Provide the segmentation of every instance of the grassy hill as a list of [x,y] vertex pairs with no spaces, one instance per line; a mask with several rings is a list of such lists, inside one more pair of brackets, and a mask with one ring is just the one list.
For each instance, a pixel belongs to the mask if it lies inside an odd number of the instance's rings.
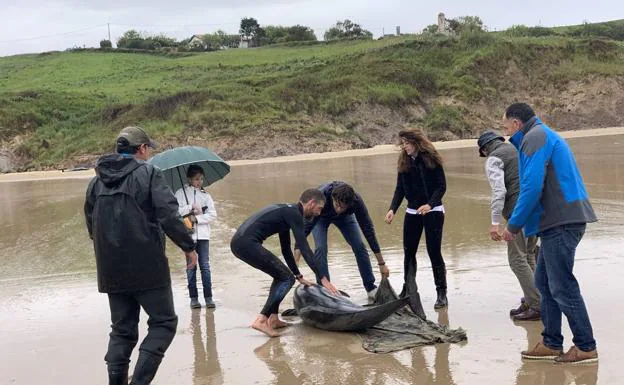
[[556,127],[570,129],[624,124],[624,48],[621,42],[600,39],[552,36],[537,38],[480,33],[457,37],[435,36],[406,36],[374,41],[356,41],[242,49],[178,56],[106,51],[65,52],[0,58],[0,154],[12,160],[13,169],[49,168],[92,162],[97,155],[111,150],[115,134],[125,125],[141,124],[165,145],[196,144],[209,146],[226,158],[253,158],[304,152],[359,148],[393,141],[393,135],[404,126],[424,127],[434,139],[473,137],[483,129],[496,125],[504,107],[514,100],[525,100],[535,105],[540,114]]

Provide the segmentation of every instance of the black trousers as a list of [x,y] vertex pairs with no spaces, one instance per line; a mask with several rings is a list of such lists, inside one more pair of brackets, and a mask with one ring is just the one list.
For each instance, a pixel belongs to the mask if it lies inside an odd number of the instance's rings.
[[[441,253],[441,248],[444,219],[444,213],[436,211],[432,211],[424,215],[410,214],[406,213],[405,216],[403,232],[404,254],[404,278],[406,283],[409,280],[415,279],[417,267],[416,255],[423,230],[424,229],[426,240],[426,246],[433,270],[443,270],[445,267],[445,263]],[[438,281],[435,285],[438,286]]]
[[260,313],[268,317],[272,314],[277,314],[281,303],[295,282],[295,277],[288,267],[276,256],[257,242],[249,241],[236,237],[231,241],[231,249],[234,255],[239,259],[253,267],[271,276],[273,280],[266,303]]
[[153,368],[154,374],[164,355],[175,335],[178,319],[174,309],[172,290],[170,286],[160,288],[135,292],[108,294],[112,323],[108,350],[105,357],[108,367],[109,373],[127,370],[132,352],[138,341],[138,328],[140,309],[143,308],[148,315],[148,333],[139,347],[140,352],[137,365],[146,359],[154,363]]

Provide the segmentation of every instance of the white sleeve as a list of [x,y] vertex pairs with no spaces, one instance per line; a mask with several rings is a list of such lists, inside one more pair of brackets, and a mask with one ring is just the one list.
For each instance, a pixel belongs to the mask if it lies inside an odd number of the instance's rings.
[[217,214],[212,197],[206,192],[205,195],[202,206],[207,206],[205,213],[200,215],[196,216],[197,222],[199,224],[209,224],[217,219]]
[[491,216],[492,224],[499,224],[503,223],[503,218],[502,213],[505,203],[506,189],[504,179],[504,162],[498,157],[491,156],[487,158],[485,166],[486,175],[492,190],[491,203]]
[[186,187],[181,187],[183,188],[178,189],[175,194],[175,198],[177,199],[179,207],[178,212],[183,216],[190,213],[192,209],[192,205],[187,203],[184,193],[184,188]]

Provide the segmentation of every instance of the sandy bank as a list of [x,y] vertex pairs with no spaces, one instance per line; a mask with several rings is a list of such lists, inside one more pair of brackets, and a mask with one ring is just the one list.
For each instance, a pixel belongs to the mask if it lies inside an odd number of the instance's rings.
[[[234,160],[227,162],[233,167],[256,164],[276,163],[324,159],[330,159],[348,157],[382,155],[396,152],[398,148],[394,145],[378,145],[371,148],[321,153],[310,153],[287,156],[249,160]],[[62,172],[58,170],[52,171],[35,171],[20,173],[12,173],[0,175],[0,182],[8,182],[42,180],[59,179],[78,179],[91,178],[94,174],[94,170],[89,170],[70,172]],[[559,132],[563,137],[568,139],[575,138],[600,136],[615,135],[620,135],[624,134],[624,127],[611,127],[609,128],[590,129]],[[437,149],[444,150],[471,147],[476,147],[476,139],[461,140],[441,142],[434,142]]]

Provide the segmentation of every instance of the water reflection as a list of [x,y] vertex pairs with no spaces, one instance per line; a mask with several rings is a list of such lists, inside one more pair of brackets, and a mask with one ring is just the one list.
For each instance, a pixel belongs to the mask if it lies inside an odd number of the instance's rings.
[[[449,362],[450,344],[439,344],[432,347],[421,347],[393,354],[375,354],[362,351],[360,338],[354,338],[351,343],[334,339],[335,333],[325,333],[318,335],[318,339],[316,343],[302,348],[299,343],[291,344],[288,338],[280,338],[270,339],[254,350],[255,355],[264,362],[274,377],[271,384],[278,385],[332,383],[360,385],[365,384],[389,384],[402,383],[432,385],[455,385]],[[438,323],[448,326],[448,311],[440,311],[438,315]],[[428,362],[427,356],[431,349],[435,349],[433,364]],[[298,335],[297,340],[302,339]]]
[[253,350],[255,355],[267,365],[274,377],[273,381],[271,383],[275,385],[280,385],[303,384],[305,380],[310,379],[303,373],[296,375],[287,362],[290,358],[285,354],[284,349],[285,343],[282,342],[280,338],[272,338],[267,340],[267,342]]
[[596,385],[598,382],[598,372],[599,364],[561,365],[554,364],[550,362],[524,362],[517,372],[516,385]]
[[[214,311],[207,310],[202,317],[202,311],[192,311],[191,322],[191,329],[195,359],[194,363],[193,380],[193,385],[220,385],[224,383],[223,378],[223,374],[219,360],[215,328]],[[204,319],[205,335],[205,340],[202,331],[202,318]]]

